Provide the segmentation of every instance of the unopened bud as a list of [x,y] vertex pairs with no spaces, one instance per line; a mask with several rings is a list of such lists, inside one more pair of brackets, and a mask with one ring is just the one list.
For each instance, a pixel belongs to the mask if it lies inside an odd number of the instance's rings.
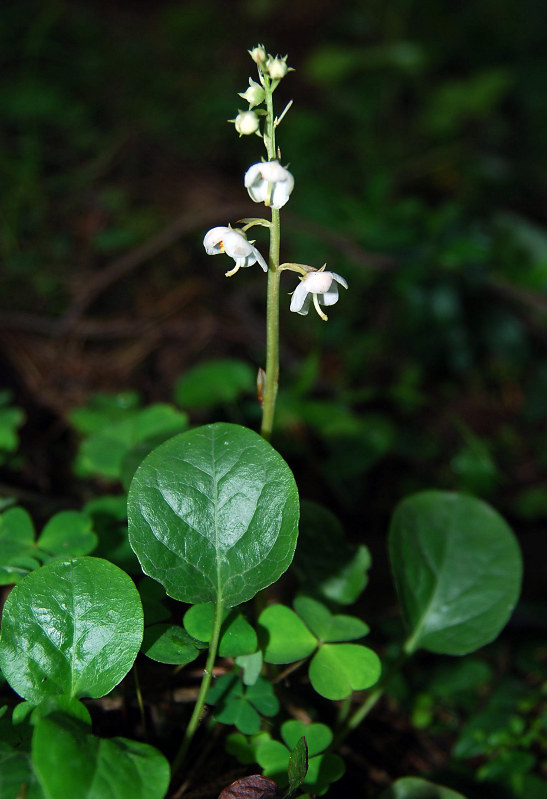
[[262,104],[265,98],[265,92],[262,86],[258,83],[250,78],[249,81],[249,88],[243,93],[239,93],[239,96],[248,102],[251,109],[256,106]]
[[246,111],[240,111],[234,121],[236,131],[241,135],[250,135],[256,132],[259,127],[259,119],[255,112],[251,110]]
[[272,80],[280,80],[286,75],[288,71],[288,67],[286,63],[286,58],[281,58],[277,57],[275,58],[270,58],[267,63],[267,70],[269,75]]
[[257,65],[261,66],[265,64],[267,58],[267,54],[264,46],[260,44],[248,51],[250,56]]

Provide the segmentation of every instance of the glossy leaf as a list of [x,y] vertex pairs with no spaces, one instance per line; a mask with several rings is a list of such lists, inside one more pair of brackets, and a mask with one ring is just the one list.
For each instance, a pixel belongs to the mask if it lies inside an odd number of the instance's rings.
[[175,665],[183,665],[191,662],[198,657],[200,649],[196,646],[196,642],[186,631],[182,626],[170,624],[155,624],[144,629],[142,650],[148,657],[157,662]]
[[450,789],[435,784],[420,778],[412,777],[404,777],[396,781],[392,786],[382,793],[378,799],[466,799],[463,795]]
[[299,507],[297,490],[292,473],[277,452],[260,435],[240,426],[221,423],[198,428],[170,439],[149,455],[139,467],[131,484],[128,501],[129,538],[145,573],[162,583],[169,595],[176,599],[191,603],[223,601],[225,607],[235,606],[251,598],[260,590],[278,579],[291,563],[296,543]]
[[371,650],[361,645],[341,643],[323,645],[312,659],[309,669],[309,675],[312,685],[317,692],[328,699],[335,700],[343,699],[350,695],[354,690],[363,690],[372,686],[378,681],[381,673],[381,664],[376,654]]
[[316,638],[296,614],[289,608],[280,604],[268,606],[259,616],[259,633],[264,654],[264,660],[269,663],[282,664],[294,662],[308,657],[316,648],[318,643]]
[[123,738],[101,739],[90,734],[87,727],[67,716],[56,714],[42,719],[36,725],[32,745],[32,756],[34,767],[49,799],[66,799],[70,797],[84,797],[88,799],[163,799],[168,787],[170,776],[169,764],[161,753],[152,746]]
[[406,498],[395,510],[389,533],[389,550],[392,570],[409,637],[406,647],[409,652],[421,647],[436,653],[456,655],[466,654],[491,641],[497,636],[509,618],[519,596],[522,570],[521,556],[517,542],[505,521],[486,503],[471,497],[447,492],[429,491]]
[[0,666],[11,687],[24,698],[37,703],[47,696],[64,694],[74,697],[102,697],[116,686],[131,667],[141,645],[143,624],[142,607],[138,593],[131,579],[113,564],[97,558],[83,557],[68,561],[53,561],[30,574],[9,594],[4,607],[0,644]]

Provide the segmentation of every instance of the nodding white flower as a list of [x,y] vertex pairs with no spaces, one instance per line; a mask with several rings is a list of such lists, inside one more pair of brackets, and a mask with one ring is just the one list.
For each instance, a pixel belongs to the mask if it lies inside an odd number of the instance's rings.
[[256,202],[262,202],[275,209],[281,208],[288,200],[294,186],[294,179],[291,173],[276,160],[267,162],[262,162],[252,165],[245,174],[244,183],[252,200]]
[[250,266],[257,262],[265,272],[269,269],[266,262],[256,247],[248,240],[243,232],[229,227],[219,226],[208,231],[202,241],[207,255],[213,255],[224,253],[235,260],[235,268],[225,273],[228,278],[233,275],[241,268]]
[[348,285],[345,279],[336,273],[324,270],[324,266],[322,269],[309,272],[301,281],[293,293],[289,310],[303,315],[307,315],[312,297],[316,311],[323,320],[327,321],[327,315],[320,309],[320,305],[327,306],[335,304],[339,298],[337,282],[347,289]]
[[235,124],[236,131],[240,136],[253,134],[259,129],[259,119],[255,112],[251,110],[246,111],[240,111],[234,120],[230,120]]

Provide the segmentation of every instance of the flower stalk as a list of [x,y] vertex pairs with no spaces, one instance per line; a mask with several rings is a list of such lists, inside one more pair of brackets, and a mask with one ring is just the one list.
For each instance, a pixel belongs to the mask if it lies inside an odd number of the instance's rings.
[[[270,440],[273,428],[279,378],[279,334],[280,244],[281,231],[280,222],[280,210],[272,207],[271,212],[270,243],[269,251],[267,293],[266,348],[266,369],[261,430],[261,434],[266,440]],[[272,161],[276,159],[275,122],[273,107],[273,93],[269,76],[264,76],[267,114],[265,124],[264,140],[269,160]]]

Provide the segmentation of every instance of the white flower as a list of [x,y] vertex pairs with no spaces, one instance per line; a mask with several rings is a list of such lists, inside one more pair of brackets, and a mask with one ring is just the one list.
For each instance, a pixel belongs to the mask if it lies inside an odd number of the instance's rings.
[[280,57],[272,58],[270,57],[267,62],[266,67],[270,76],[274,80],[281,80],[287,73],[289,69],[286,63],[287,55],[283,58],[278,58]]
[[256,202],[262,202],[275,209],[281,208],[288,200],[294,186],[294,179],[291,173],[276,160],[267,162],[262,162],[252,165],[245,174],[244,183],[252,200]]
[[323,271],[324,267],[320,270],[309,272],[301,281],[293,293],[289,310],[306,316],[312,299],[316,310],[320,317],[325,321],[329,318],[322,311],[319,306],[329,306],[335,304],[339,298],[337,282],[347,289],[348,285],[345,279],[336,273],[328,271]]
[[254,107],[263,103],[265,98],[265,92],[262,86],[251,78],[249,78],[249,88],[244,92],[239,94],[240,97],[244,99],[249,103],[250,109],[254,108]]
[[226,273],[228,277],[233,275],[242,267],[248,267],[257,262],[265,272],[268,269],[267,264],[257,248],[252,243],[248,241],[244,233],[229,227],[220,226],[212,229],[207,232],[204,238],[203,243],[205,250],[208,255],[213,255],[224,253],[235,260],[235,268]]
[[255,112],[251,110],[240,111],[233,122],[234,122],[236,130],[240,135],[250,135],[256,132],[259,127],[259,119]]
[[266,62],[267,58],[267,54],[265,49],[263,45],[260,44],[248,51],[249,54],[253,60],[258,66],[262,65]]

